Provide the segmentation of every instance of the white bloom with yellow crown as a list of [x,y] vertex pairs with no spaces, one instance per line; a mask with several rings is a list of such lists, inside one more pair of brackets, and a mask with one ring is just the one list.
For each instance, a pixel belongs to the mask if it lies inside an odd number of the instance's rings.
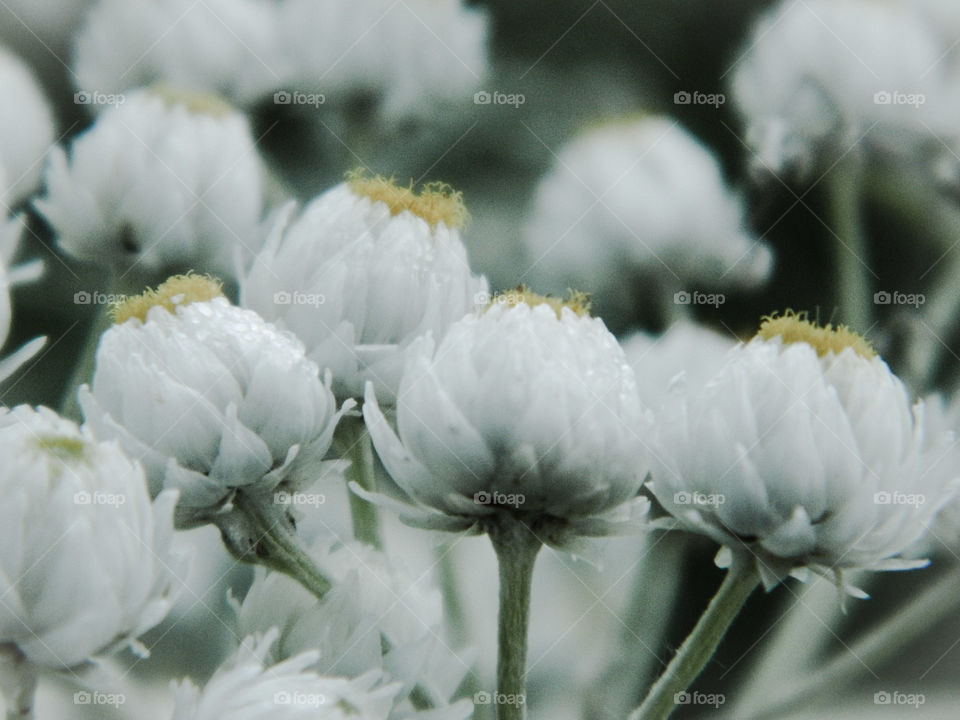
[[0,167],[7,173],[6,185],[0,184],[0,218],[8,215],[11,209],[27,198],[39,185],[46,154],[55,139],[55,125],[48,101],[29,67],[18,57],[0,44],[0,85],[3,89],[4,97],[0,107],[0,137],[4,138],[0,146]]
[[951,495],[956,470],[929,472],[922,402],[912,406],[906,388],[863,339],[843,328],[819,327],[792,313],[764,320],[757,338],[732,350],[722,369],[702,388],[677,393],[658,415],[657,450],[653,455],[651,491],[682,527],[711,537],[729,549],[750,551],[767,588],[771,587],[798,567],[835,575],[839,584],[844,569],[907,569],[926,563],[896,557],[925,533],[929,521]]
[[151,505],[142,469],[113,442],[97,442],[90,432],[44,408],[0,408],[0,539],[4,551],[0,557],[0,644],[13,644],[29,663],[55,670],[70,668],[124,645],[137,646],[134,639],[160,622],[171,608],[176,574],[183,573],[182,561],[170,553],[175,492],[163,492]]
[[238,488],[268,494],[280,487],[291,490],[316,479],[339,418],[351,402],[338,411],[328,383],[322,382],[316,365],[306,359],[301,341],[267,323],[253,311],[234,307],[221,295],[219,283],[199,275],[177,276],[142,296],[131,298],[114,310],[115,324],[101,336],[91,390],[83,385],[79,394],[86,422],[104,437],[116,437],[129,453],[145,464],[152,493],[169,486],[181,490],[177,521],[182,525],[206,521]]
[[92,127],[72,141],[69,153],[54,147],[46,173],[46,196],[34,204],[54,229],[59,246],[74,259],[108,264],[119,274],[167,275],[194,269],[236,277],[239,265],[252,257],[262,244],[261,215],[263,210],[262,167],[246,117],[215,97],[177,92],[163,88],[151,88],[126,95],[124,102],[100,114]]
[[[121,0],[99,0],[90,10],[75,39],[75,60],[73,64],[77,87],[87,93],[115,94],[160,82],[180,88],[220,95],[239,105],[271,93],[280,83],[280,62],[277,56],[277,11],[271,0],[143,0],[136,2]],[[91,110],[99,110],[103,105],[90,102]]]
[[[439,637],[442,630],[442,597],[426,573],[416,578],[384,553],[358,542],[344,544],[321,540],[310,550],[310,557],[333,586],[321,601],[287,575],[258,568],[254,581],[242,602],[236,605],[239,632],[243,635],[265,632],[276,626],[280,633],[272,658],[278,662],[308,651],[320,650],[319,660],[310,666],[320,674],[356,678],[375,670],[389,680],[402,683],[396,702],[402,702],[416,686],[430,694],[432,705],[445,705],[469,668],[462,660],[452,673],[432,673],[431,657],[444,650]],[[443,674],[453,682],[441,682]]]
[[429,185],[418,194],[382,178],[354,175],[349,181],[331,189],[309,203],[289,226],[285,217],[277,224],[242,285],[241,304],[294,333],[305,343],[310,358],[322,368],[332,369],[337,397],[361,397],[365,381],[372,380],[383,399],[394,397],[403,365],[403,351],[413,339],[430,331],[439,339],[450,324],[475,308],[479,296],[485,303],[488,287],[485,278],[472,275],[459,231],[468,217],[460,195],[444,186]]
[[378,115],[393,121],[412,116],[425,117],[440,104],[468,104],[487,71],[487,17],[481,10],[466,7],[462,0],[408,0],[398,3],[387,0],[329,0],[319,3],[309,0],[281,0],[278,7],[280,31],[287,63],[284,73],[294,87],[307,92],[323,93],[327,102],[343,102],[370,93],[377,101]]
[[634,290],[641,280],[658,284],[671,303],[674,291],[704,287],[757,286],[767,279],[772,269],[772,250],[747,230],[741,201],[726,185],[717,159],[694,137],[670,118],[652,116],[613,122],[585,131],[560,150],[555,165],[539,183],[530,216],[522,230],[532,278],[550,292],[562,293],[572,286],[590,292],[603,316],[631,314],[638,298]]
[[187,680],[173,686],[175,703],[172,720],[291,720],[299,718],[315,720],[386,720],[392,707],[393,698],[399,688],[397,684],[383,685],[375,672],[353,680],[320,675],[308,669],[319,657],[318,651],[306,652],[274,665],[267,660],[270,650],[278,636],[277,629],[272,629],[264,634],[246,638],[238,650],[224,662],[201,690]]
[[746,141],[753,147],[755,171],[779,174],[790,170],[809,178],[817,167],[826,167],[852,150],[881,146],[901,152],[922,142],[937,144],[934,134],[949,132],[949,88],[944,84],[941,42],[911,3],[876,2],[872,0],[811,0],[800,3],[782,1],[771,7],[758,22],[737,61],[732,84],[734,100],[747,125]]
[[[600,319],[590,317],[580,295],[566,304],[519,289],[496,299],[486,312],[468,315],[453,325],[440,343],[424,337],[410,349],[397,401],[397,435],[380,410],[372,386],[368,386],[363,411],[372,440],[388,473],[411,498],[434,511],[433,523],[449,529],[470,527],[504,513],[544,523],[545,541],[561,545],[579,535],[605,534],[620,520],[630,520],[646,511],[646,499],[636,497],[647,472],[646,443],[652,420],[638,398],[635,377],[618,344]],[[619,510],[616,519],[605,515]]]

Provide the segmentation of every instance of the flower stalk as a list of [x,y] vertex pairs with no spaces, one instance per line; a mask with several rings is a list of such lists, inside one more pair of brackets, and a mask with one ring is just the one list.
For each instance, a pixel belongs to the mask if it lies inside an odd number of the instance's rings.
[[498,560],[499,574],[498,655],[496,709],[497,720],[523,720],[525,714],[526,666],[531,588],[534,564],[542,543],[523,521],[507,516],[488,530]]
[[[376,469],[371,440],[362,417],[345,417],[337,430],[344,456],[350,460],[350,466],[348,470],[348,482],[353,481],[369,492],[377,492]],[[354,493],[349,493],[350,506],[355,538],[380,550],[383,546],[378,512],[376,506]]]
[[629,716],[629,720],[665,720],[675,708],[675,696],[688,688],[700,673],[714,654],[720,642],[750,595],[760,582],[750,557],[740,553],[734,553],[734,559],[721,586],[693,630],[684,642],[660,678],[651,689],[643,703]]

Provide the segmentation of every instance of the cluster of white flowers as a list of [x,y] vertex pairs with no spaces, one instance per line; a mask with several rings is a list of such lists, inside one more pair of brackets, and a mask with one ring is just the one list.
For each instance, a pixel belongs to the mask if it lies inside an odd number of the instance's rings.
[[[530,162],[509,225],[525,265],[511,269],[515,289],[496,293],[472,261],[465,193],[431,177],[457,165],[444,158],[480,123],[401,182],[378,174],[366,141],[390,139],[391,152],[417,155],[413,130],[471,111],[503,119],[526,103],[523,94],[484,86],[495,57],[488,46],[493,11],[462,0],[78,0],[61,8],[10,0],[0,13],[30,27],[70,75],[56,83],[0,45],[0,384],[35,391],[41,337],[10,351],[16,286],[55,264],[57,291],[66,275],[106,286],[72,312],[92,327],[56,411],[0,396],[0,688],[8,716],[33,718],[37,684],[106,682],[93,668],[186,637],[182,588],[221,622],[224,646],[200,648],[189,679],[173,684],[160,716],[179,720],[317,718],[324,720],[464,720],[491,704],[499,720],[524,720],[528,698],[540,717],[559,717],[595,671],[549,656],[565,635],[591,661],[610,634],[628,633],[661,662],[670,643],[667,603],[705,545],[725,574],[721,588],[631,720],[665,718],[682,699],[751,593],[819,575],[861,599],[872,572],[951,563],[960,542],[960,408],[933,393],[918,401],[867,340],[844,325],[819,325],[792,311],[765,317],[755,335],[753,304],[720,313],[728,292],[751,304],[768,284],[782,301],[795,254],[763,232],[727,158],[716,155],[684,112],[602,117],[552,150],[553,164]],[[858,223],[869,163],[925,173],[931,160],[960,169],[955,90],[960,88],[959,12],[946,1],[783,0],[761,10],[726,75],[745,133],[723,126],[754,178],[823,180],[839,165],[829,235],[865,268],[869,248]],[[307,192],[295,175],[345,171],[271,135],[277,126],[312,133],[320,124],[361,167],[333,186]],[[219,552],[206,588],[191,587],[178,541],[188,529]],[[865,270],[837,271],[840,302],[870,301]],[[643,680],[599,683],[592,693],[619,692],[616,714],[636,704]],[[945,340],[956,334],[957,299],[933,300]],[[589,584],[604,571],[572,569],[580,558],[608,563],[619,576],[603,590]],[[535,630],[540,657],[527,659],[530,627],[572,616],[571,628]],[[938,205],[937,226],[960,231],[960,211]],[[546,596],[533,574],[539,553],[551,554]],[[147,685],[172,667],[146,664]],[[50,343],[71,346],[74,323]],[[138,688],[133,666],[116,684]],[[897,348],[882,326],[875,346]],[[617,620],[602,630],[598,607]],[[656,555],[666,530],[673,550]]]

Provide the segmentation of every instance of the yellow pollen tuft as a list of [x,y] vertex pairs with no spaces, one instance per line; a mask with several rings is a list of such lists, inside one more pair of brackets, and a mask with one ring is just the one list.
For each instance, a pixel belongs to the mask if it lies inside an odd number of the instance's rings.
[[191,303],[207,301],[222,296],[222,282],[208,275],[198,275],[191,272],[184,275],[177,275],[170,278],[154,289],[147,289],[144,293],[126,299],[114,305],[111,309],[111,316],[115,324],[120,324],[131,318],[138,318],[144,323],[148,312],[151,308],[159,306],[173,313],[177,307],[183,307]]
[[153,95],[162,99],[169,105],[182,105],[191,113],[211,116],[217,118],[224,117],[236,112],[235,108],[223,99],[216,95],[179,88],[164,84],[156,84],[149,87],[148,91]]
[[462,192],[456,191],[446,183],[434,182],[425,184],[419,193],[414,191],[412,181],[409,187],[398,186],[393,179],[388,179],[381,176],[369,177],[362,168],[348,173],[347,181],[353,193],[366,196],[375,202],[383,202],[388,206],[392,215],[397,215],[407,210],[426,221],[431,227],[443,222],[448,228],[461,229],[466,225],[469,215],[463,200]]
[[865,358],[870,359],[876,356],[876,352],[865,338],[853,332],[843,325],[835,327],[830,324],[822,327],[808,320],[806,312],[797,313],[789,309],[782,315],[773,314],[764,317],[757,335],[767,340],[779,335],[785,344],[802,342],[812,346],[821,358],[831,352],[837,354],[848,348]]
[[542,295],[533,292],[521,284],[515,289],[505,292],[499,292],[494,295],[487,308],[491,307],[497,304],[505,304],[512,307],[522,303],[532,307],[545,304],[551,307],[559,319],[564,306],[580,317],[590,317],[591,303],[588,293],[570,290],[566,299]]
[[50,454],[63,461],[77,461],[85,459],[86,455],[86,443],[80,438],[65,436],[50,435],[36,438],[36,444],[39,449],[44,452]]

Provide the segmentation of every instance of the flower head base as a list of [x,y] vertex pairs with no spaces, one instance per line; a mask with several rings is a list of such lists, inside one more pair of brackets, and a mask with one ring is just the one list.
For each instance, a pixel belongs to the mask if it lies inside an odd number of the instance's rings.
[[820,358],[830,353],[839,355],[843,350],[849,348],[859,355],[869,360],[876,356],[876,352],[865,338],[853,332],[843,325],[834,328],[830,323],[822,327],[806,319],[806,313],[796,313],[788,309],[783,315],[774,314],[764,317],[756,337],[768,340],[779,336],[785,344],[796,343],[805,343],[814,348]]
[[645,436],[651,422],[638,397],[634,377],[617,342],[600,320],[545,303],[532,306],[522,302],[513,305],[495,303],[484,313],[468,315],[453,325],[440,343],[424,337],[411,348],[400,385],[397,407],[398,435],[387,425],[371,386],[367,390],[364,413],[373,442],[387,470],[412,499],[447,516],[446,524],[433,512],[435,524],[464,528],[496,519],[505,512],[534,522],[548,521],[557,531],[551,541],[559,545],[581,534],[603,534],[609,527],[601,517],[609,512],[632,508],[646,470]]
[[845,329],[819,328],[794,314],[768,319],[758,337],[731,350],[724,365],[705,386],[674,393],[658,417],[657,440],[660,452],[654,454],[651,490],[682,527],[709,535],[728,548],[751,551],[768,588],[796,568],[838,575],[845,569],[903,569],[926,564],[897,557],[926,532],[927,523],[954,491],[950,468],[932,471],[925,434],[925,408],[921,402],[911,407],[907,390],[863,339]]
[[462,192],[456,191],[444,182],[427,183],[419,193],[414,191],[412,185],[408,187],[398,186],[393,180],[378,176],[370,177],[361,169],[351,172],[348,176],[348,184],[355,194],[368,197],[375,202],[384,202],[389,208],[392,216],[408,211],[424,220],[432,226],[442,223],[452,229],[463,229],[470,217],[463,200]]
[[179,307],[184,307],[190,303],[207,301],[223,296],[221,281],[209,276],[202,276],[189,273],[171,277],[154,289],[149,289],[140,295],[128,298],[111,308],[111,315],[114,322],[120,324],[131,318],[138,318],[142,323],[146,321],[148,311],[154,307],[161,307],[172,313]]
[[0,576],[6,578],[0,620],[0,644],[13,643],[30,663],[53,669],[69,668],[124,645],[137,646],[135,638],[161,621],[172,606],[174,574],[182,573],[181,561],[170,552],[175,492],[164,493],[151,505],[143,472],[115,443],[97,442],[87,429],[82,429],[46,409],[20,406],[12,410],[0,409],[0,452],[5,460],[0,467],[0,502],[8,514],[0,525],[0,541],[6,550],[0,562]]

